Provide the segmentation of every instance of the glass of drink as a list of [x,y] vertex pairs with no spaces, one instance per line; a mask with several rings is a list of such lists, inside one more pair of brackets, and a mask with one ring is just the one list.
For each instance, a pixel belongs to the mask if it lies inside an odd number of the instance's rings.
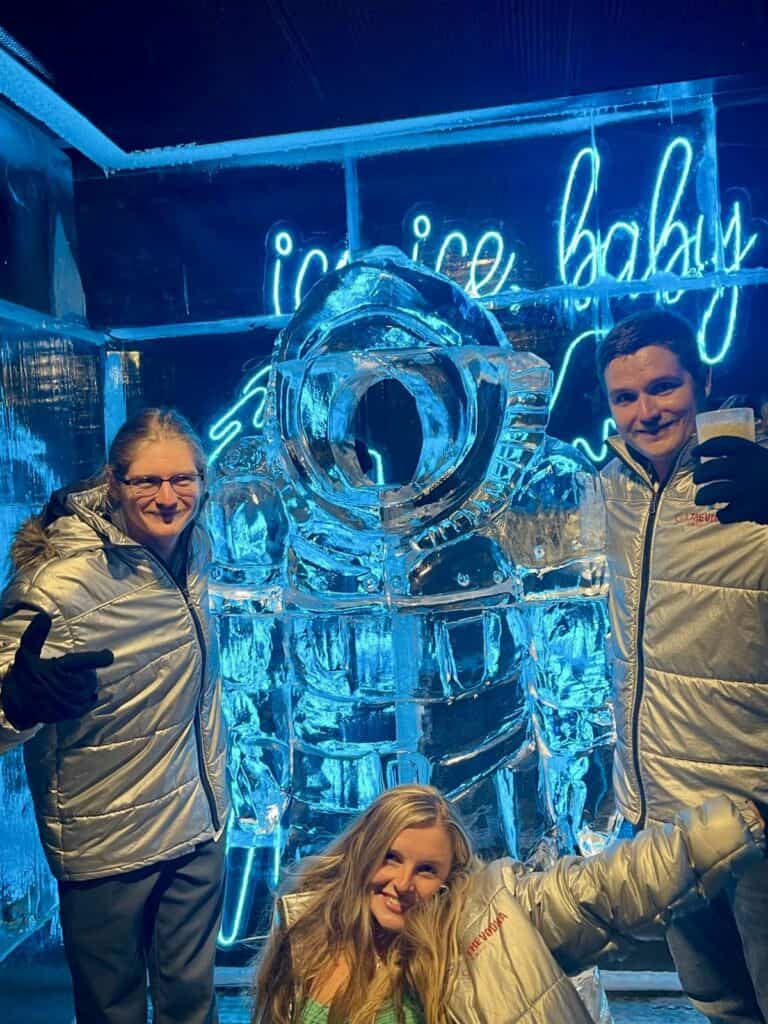
[[753,408],[747,407],[732,407],[696,414],[696,421],[697,436],[699,444],[713,437],[720,436],[736,436],[755,442],[755,425]]
[[[754,442],[756,438],[755,431],[754,413],[751,407],[730,407],[697,414],[696,419],[697,438],[699,444],[711,438],[719,436],[736,436]],[[711,510],[725,507],[721,502],[708,506]],[[709,457],[701,457],[702,462],[708,461]]]

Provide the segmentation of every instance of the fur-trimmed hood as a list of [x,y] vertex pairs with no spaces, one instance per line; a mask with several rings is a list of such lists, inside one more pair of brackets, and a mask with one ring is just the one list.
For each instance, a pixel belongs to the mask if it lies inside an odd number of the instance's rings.
[[14,572],[29,571],[56,557],[58,553],[44,529],[42,515],[38,514],[30,517],[22,523],[13,539],[10,549],[10,557],[11,567]]
[[101,545],[107,540],[117,543],[131,542],[111,520],[108,499],[108,484],[103,473],[55,491],[39,514],[31,516],[21,524],[11,544],[10,559],[13,572],[29,573],[49,561],[72,553],[73,549],[82,550]]

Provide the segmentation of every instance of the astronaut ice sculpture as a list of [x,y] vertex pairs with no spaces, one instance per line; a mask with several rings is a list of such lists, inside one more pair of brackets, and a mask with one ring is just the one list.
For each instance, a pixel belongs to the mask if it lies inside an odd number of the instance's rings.
[[276,340],[262,436],[241,439],[223,458],[208,508],[214,543],[213,597],[219,621],[236,815],[229,835],[231,875],[221,942],[231,944],[256,931],[259,884],[273,886],[280,865],[323,845],[384,788],[410,781],[434,784],[459,804],[482,853],[528,855],[535,849],[594,849],[615,827],[608,768],[613,736],[604,648],[606,621],[601,503],[595,470],[577,451],[545,435],[552,375],[543,359],[513,349],[493,316],[452,282],[412,263],[395,249],[381,247],[320,279]]

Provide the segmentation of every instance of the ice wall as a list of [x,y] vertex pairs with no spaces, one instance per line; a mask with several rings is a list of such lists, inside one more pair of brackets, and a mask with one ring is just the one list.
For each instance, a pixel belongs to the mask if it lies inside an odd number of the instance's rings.
[[[25,517],[39,510],[52,489],[64,481],[90,472],[103,456],[102,383],[102,340],[82,327],[83,297],[74,257],[71,166],[61,152],[42,132],[4,108],[0,108],[0,204],[4,225],[0,263],[0,576],[4,582],[11,570],[7,556],[12,535]],[[55,888],[41,852],[19,749],[0,757],[0,806],[4,822],[0,834],[0,959],[54,914]]]

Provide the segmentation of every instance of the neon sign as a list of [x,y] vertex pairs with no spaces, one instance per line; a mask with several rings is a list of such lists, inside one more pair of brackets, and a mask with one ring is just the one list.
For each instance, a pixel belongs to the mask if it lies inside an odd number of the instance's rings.
[[[457,250],[459,255],[466,263],[468,274],[464,287],[468,294],[475,298],[498,295],[507,282],[516,261],[516,254],[513,250],[505,260],[505,247],[509,248],[501,233],[495,230],[486,230],[478,239],[472,248],[472,255],[468,257],[470,246],[467,236],[462,231],[452,230],[440,241],[433,267],[437,273],[443,273],[446,256],[451,249]],[[411,228],[415,240],[411,250],[412,259],[416,262],[427,263],[420,250],[432,233],[432,221],[428,215],[421,213],[413,217]],[[509,287],[518,291],[518,286],[513,284]],[[480,272],[483,276],[478,278]]]
[[[686,292],[685,280],[700,279],[713,272],[719,277],[696,330],[701,361],[711,366],[725,359],[735,335],[740,293],[739,274],[759,238],[755,232],[745,237],[741,206],[737,200],[724,212],[723,224],[707,224],[702,212],[686,221],[681,210],[685,196],[691,191],[695,149],[689,138],[679,134],[668,143],[662,152],[653,182],[647,220],[616,219],[602,231],[594,226],[601,185],[601,156],[594,144],[580,149],[573,158],[567,172],[556,225],[557,300],[576,313],[587,311],[603,294],[605,283],[612,286],[611,295],[617,295],[615,283],[625,283],[624,297],[634,300],[651,289],[657,303],[674,306]],[[513,278],[517,265],[517,253],[500,228],[470,234],[453,228],[442,235],[426,212],[416,212],[408,219],[403,247],[418,262],[442,273],[450,259],[459,261],[466,275],[460,283],[467,293],[498,307],[546,297],[546,293],[526,291]],[[304,250],[288,228],[280,226],[268,235],[266,285],[268,310],[272,315],[285,316],[298,307],[315,280],[333,268],[343,267],[351,258],[347,248],[326,249],[315,243]],[[263,422],[267,366],[248,380],[234,404],[212,425],[208,436],[215,445],[210,462],[245,429],[239,413],[248,402],[254,403],[250,423],[257,430]],[[595,340],[595,330],[583,331],[569,342],[559,368],[552,398],[553,410],[562,393],[573,353],[579,345]],[[595,462],[605,457],[605,443],[596,453],[583,437],[574,440]],[[604,420],[601,430],[604,443],[611,421]],[[734,284],[722,284],[722,274],[735,277]],[[646,286],[632,291],[632,283]]]
[[[558,267],[561,282],[577,288],[597,286],[600,279],[609,278],[618,281],[649,281],[658,274],[674,274],[679,278],[699,277],[709,270],[722,270],[735,275],[743,266],[745,258],[756,244],[758,236],[752,233],[744,243],[741,208],[739,202],[733,202],[725,227],[714,225],[712,254],[708,257],[703,253],[705,221],[704,214],[698,214],[694,224],[687,224],[679,215],[681,202],[689,185],[693,160],[693,147],[687,138],[679,136],[670,142],[662,155],[653,188],[647,224],[647,263],[644,272],[638,273],[638,257],[643,231],[637,220],[613,222],[602,239],[599,232],[586,227],[599,188],[600,156],[595,147],[586,147],[578,153],[571,164],[563,196],[558,227]],[[739,285],[717,287],[702,317],[697,334],[700,357],[706,365],[715,365],[724,358],[733,341],[739,297]],[[727,302],[726,325],[721,340],[715,344],[709,336],[709,329],[718,304]],[[670,306],[679,301],[685,289],[656,292],[657,301]],[[623,262],[610,271],[611,257],[622,241],[624,247]],[[573,299],[575,309],[584,310],[594,302],[596,295]],[[575,198],[578,180],[586,178],[580,203]]]
[[244,431],[244,423],[238,418],[241,409],[251,402],[255,403],[249,424],[257,431],[263,427],[266,401],[268,391],[267,384],[271,366],[266,365],[250,378],[242,388],[240,396],[213,425],[208,432],[208,437],[216,446],[210,454],[208,459],[209,465],[213,465],[222,451]]
[[[418,213],[411,219],[410,230],[413,240],[410,246],[412,258],[440,273],[445,272],[445,265],[451,255],[458,256],[466,268],[467,276],[462,286],[473,298],[497,296],[506,286],[507,290],[520,290],[509,279],[516,262],[516,256],[499,230],[485,230],[473,242],[463,231],[451,230],[437,242],[436,255],[432,261],[425,257],[425,244],[433,238],[433,220],[425,213]],[[297,309],[308,290],[332,265],[337,269],[349,262],[349,249],[343,249],[337,255],[318,246],[303,251],[289,230],[283,228],[271,234],[267,249],[270,262],[267,274],[267,308],[272,315],[282,315]],[[295,266],[289,269],[292,256]]]
[[[217,939],[218,947],[227,948],[235,944],[241,937],[241,931],[247,895],[250,890],[256,852],[256,847],[251,847],[246,854],[245,863],[235,902],[235,909],[231,924],[225,920],[223,914]],[[280,845],[274,844],[275,857],[279,856]]]
[[[282,315],[288,310],[283,308],[283,265],[285,260],[293,254],[296,247],[294,238],[288,230],[280,229],[272,235],[271,244],[273,263],[269,276],[271,284],[270,289],[271,310],[274,315]],[[290,290],[292,303],[289,308],[292,311],[298,308],[306,292],[315,281],[329,270],[332,260],[323,248],[313,247],[301,254],[301,260],[295,275],[293,286]],[[335,269],[341,269],[349,260],[349,250],[344,250],[334,263]]]
[[[279,874],[281,853],[283,849],[282,830],[278,823],[273,832],[264,838],[271,839],[271,843],[266,842],[262,847],[246,847],[228,846],[228,853],[234,848],[245,854],[241,876],[237,884],[237,894],[233,901],[230,897],[226,899],[218,936],[217,943],[220,948],[228,948],[243,940],[242,930],[248,909],[248,898],[253,896],[253,882],[260,874],[263,879],[266,873],[267,882],[272,888],[276,887]],[[265,852],[270,859],[265,873],[264,856]],[[257,862],[257,851],[262,855]]]
[[[557,258],[559,282],[577,289],[590,289],[602,279],[627,282],[646,281],[661,273],[682,277],[699,276],[710,268],[736,274],[757,242],[757,234],[751,234],[744,243],[740,203],[734,201],[724,228],[713,230],[713,252],[707,256],[703,253],[705,218],[701,213],[691,225],[679,217],[681,202],[691,182],[694,152],[690,139],[679,135],[668,144],[660,160],[653,186],[645,235],[647,242],[645,271],[637,273],[643,229],[638,220],[615,220],[603,233],[588,226],[600,188],[600,153],[594,146],[582,148],[572,160],[566,178],[557,225]],[[454,228],[442,236],[435,234],[431,216],[419,211],[410,220],[404,247],[416,261],[443,273],[447,257],[452,254],[464,262],[466,277],[463,286],[472,297],[493,298],[503,291],[520,292],[520,285],[510,281],[518,257],[500,230],[486,230],[475,239]],[[284,228],[274,233],[269,248],[270,312],[278,316],[298,307],[307,289],[333,264],[337,269],[349,261],[348,249],[335,255],[316,245],[302,252],[291,232]],[[713,352],[706,332],[716,305],[722,300],[725,289],[717,288],[703,320],[698,342],[703,360],[710,365],[722,360],[732,340],[738,285],[730,287],[733,315],[729,314],[726,335]],[[659,292],[658,300],[670,305],[680,300],[685,290]],[[594,302],[595,295],[573,298],[574,309],[584,310]],[[287,266],[292,256],[299,262],[289,271]],[[433,257],[427,256],[427,242]]]

